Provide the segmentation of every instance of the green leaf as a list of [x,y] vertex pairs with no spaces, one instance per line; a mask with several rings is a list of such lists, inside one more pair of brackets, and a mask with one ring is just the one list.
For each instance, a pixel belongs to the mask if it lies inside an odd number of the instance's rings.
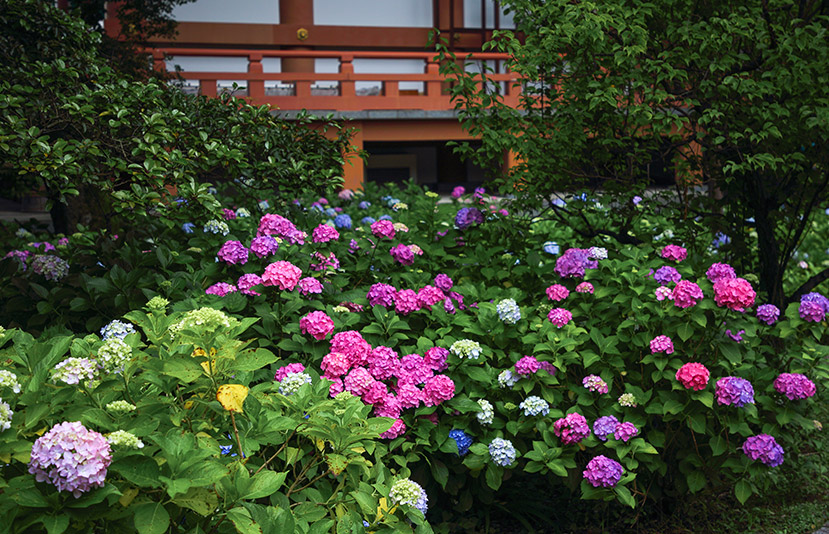
[[743,505],[753,493],[750,483],[745,480],[739,480],[735,486],[735,494],[738,500]]
[[194,381],[203,375],[203,369],[195,359],[184,358],[169,360],[164,362],[163,373],[188,383]]
[[134,525],[140,534],[162,534],[167,531],[170,522],[170,518],[168,513],[162,504],[157,503],[147,503],[138,505],[135,510],[134,521]]
[[284,482],[288,472],[282,472],[278,473],[270,470],[263,470],[257,474],[252,478],[245,494],[240,497],[244,499],[256,499],[268,496],[277,492]]
[[674,399],[669,399],[663,406],[663,414],[669,414],[667,413],[676,414],[680,413],[683,409],[683,405],[678,401]]
[[693,494],[700,490],[705,486],[706,481],[705,476],[701,471],[695,470],[688,474],[686,478],[689,489]]
[[727,447],[727,443],[725,439],[721,436],[717,436],[709,439],[709,446],[711,447],[713,456],[718,456],[726,452]]
[[499,466],[492,464],[488,464],[486,471],[486,482],[488,486],[492,489],[497,491],[500,487],[503,479],[503,468]]
[[693,336],[694,330],[692,326],[688,323],[683,323],[677,328],[677,332],[682,340],[682,341],[686,341]]
[[614,491],[617,496],[618,500],[623,504],[632,508],[635,508],[636,505],[635,500],[630,491],[626,486],[619,486],[614,487]]
[[433,458],[431,465],[431,470],[433,477],[441,486],[445,488],[448,478],[449,473],[447,468],[445,464],[436,458]]
[[592,351],[582,351],[583,364],[585,369],[594,363],[600,360],[601,356]]
[[56,516],[44,516],[40,518],[40,520],[46,528],[48,534],[61,534],[69,527],[69,517],[65,515],[60,515]]
[[239,534],[262,534],[261,528],[253,520],[248,510],[241,507],[236,507],[227,511],[227,517],[234,525]]
[[265,349],[257,349],[253,351],[245,351],[239,354],[236,359],[231,368],[237,371],[254,371],[262,368],[272,363],[278,361],[278,357],[271,352]]
[[151,457],[133,455],[119,460],[112,465],[110,469],[121,475],[125,479],[139,487],[158,487],[161,485],[158,479],[160,473],[158,465]]
[[181,507],[190,509],[203,516],[208,516],[214,513],[218,505],[218,497],[216,493],[205,488],[191,488],[186,494],[176,497],[172,502]]

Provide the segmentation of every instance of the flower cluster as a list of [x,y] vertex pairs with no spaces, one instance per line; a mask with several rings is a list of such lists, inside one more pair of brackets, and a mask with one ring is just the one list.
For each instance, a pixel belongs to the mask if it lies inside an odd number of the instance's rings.
[[378,305],[388,308],[394,307],[395,302],[395,298],[397,291],[394,287],[388,284],[380,283],[376,283],[371,286],[366,296],[369,302],[369,304],[373,306]]
[[105,436],[107,441],[111,446],[115,446],[134,449],[139,449],[144,447],[144,443],[133,434],[123,430],[117,430],[111,433],[110,433]]
[[703,298],[703,293],[701,289],[697,284],[687,280],[681,280],[676,284],[671,293],[670,297],[674,302],[675,305],[681,308],[686,308],[694,306],[698,300]]
[[592,392],[597,392],[601,394],[608,393],[609,390],[608,385],[600,376],[594,374],[584,377],[583,382],[583,386]]
[[729,264],[719,263],[713,263],[706,272],[707,277],[712,284],[724,279],[731,279],[736,278],[735,270]]
[[554,433],[561,438],[563,444],[571,444],[579,442],[590,434],[590,428],[585,418],[581,414],[573,412],[567,415],[563,418],[556,420],[554,424]]
[[213,219],[206,223],[203,229],[204,233],[220,234],[224,236],[228,235],[230,231],[228,226],[226,222]]
[[60,491],[71,492],[75,498],[97,487],[103,487],[108,467],[111,462],[111,450],[108,442],[100,433],[88,430],[79,422],[65,422],[54,426],[45,434],[36,440],[32,448],[28,471],[35,476],[38,482],[48,481]]
[[253,296],[257,296],[261,294],[251,289],[255,286],[262,285],[262,280],[260,276],[252,273],[242,275],[238,280],[237,284],[239,291],[243,294]]
[[300,295],[307,296],[313,294],[318,294],[322,293],[323,289],[322,283],[316,279],[312,277],[306,277],[301,279],[298,284]]
[[383,237],[389,239],[394,239],[396,234],[393,223],[387,220],[379,220],[372,224],[371,225],[371,230],[373,234],[377,237]]
[[676,374],[676,378],[686,389],[701,390],[706,387],[710,377],[710,373],[704,365],[694,362],[683,364]]
[[812,292],[802,296],[799,308],[799,316],[806,321],[819,322],[823,321],[829,311],[829,298],[818,293]]
[[5,369],[0,369],[0,388],[6,388],[11,389],[15,393],[20,393],[21,387],[18,380],[16,375],[10,371]]
[[680,273],[673,267],[669,266],[663,266],[656,270],[653,274],[654,279],[662,285],[667,285],[671,283],[679,282],[682,277]]
[[582,249],[572,248],[565,251],[563,255],[558,258],[554,270],[562,278],[568,277],[581,278],[585,277],[586,269],[595,269],[598,265],[598,261],[590,259],[590,249]]
[[389,495],[391,501],[395,504],[406,504],[414,507],[425,515],[428,508],[428,497],[423,488],[418,484],[408,478],[403,478],[392,484]]
[[223,311],[208,307],[204,307],[187,312],[181,320],[170,328],[174,334],[182,330],[190,330],[208,332],[214,332],[221,328],[229,328],[238,324],[238,320],[228,316]]
[[764,304],[757,307],[756,314],[758,320],[768,325],[773,325],[778,319],[780,315],[780,311],[778,307],[772,304]]
[[723,405],[732,405],[738,407],[754,403],[754,390],[752,385],[748,380],[738,377],[729,376],[721,378],[716,382],[715,389],[715,393],[718,404]]
[[722,307],[724,306],[734,311],[743,312],[745,308],[752,306],[756,298],[756,294],[749,282],[741,278],[721,278],[715,282],[713,287],[715,301],[718,306]]
[[3,401],[0,397],[0,432],[7,430],[11,427],[11,423],[14,413],[11,409],[10,405]]
[[109,403],[105,406],[106,410],[111,413],[118,415],[125,414],[136,410],[136,406],[124,400],[118,400]]
[[224,282],[218,282],[208,287],[205,291],[205,294],[218,296],[223,297],[230,293],[237,292],[237,287],[231,284]]
[[91,381],[96,379],[98,374],[98,365],[95,360],[88,358],[83,358],[71,357],[59,363],[54,367],[52,377],[55,382],[60,381],[70,385],[74,385],[78,384],[82,381]]
[[31,262],[32,269],[35,273],[43,276],[50,281],[58,281],[68,275],[69,269],[69,263],[57,256],[51,255],[35,255]]
[[291,263],[286,261],[278,261],[268,265],[265,269],[264,273],[261,278],[264,286],[276,286],[278,289],[292,291],[298,283],[302,273],[300,269]]
[[494,418],[494,409],[492,405],[488,400],[484,399],[480,399],[477,401],[480,407],[480,411],[476,412],[476,417],[481,425],[492,425]]
[[261,235],[252,239],[250,247],[250,250],[254,252],[258,257],[262,258],[270,256],[277,252],[279,245],[278,239],[270,235]]
[[565,299],[569,296],[569,290],[564,286],[560,284],[555,284],[550,286],[546,289],[546,293],[549,299],[553,301],[561,301]]
[[501,438],[494,438],[490,443],[488,447],[491,459],[497,465],[504,467],[512,465],[516,458],[516,451],[511,441]]
[[627,407],[637,407],[635,396],[631,393],[625,393],[620,396],[617,400],[620,406]]
[[583,472],[583,477],[594,487],[606,487],[608,488],[616,486],[621,479],[623,472],[623,468],[621,464],[603,455],[599,455],[590,460],[587,464],[586,468]]
[[414,252],[407,246],[402,244],[398,244],[390,250],[390,254],[395,260],[403,265],[412,265],[414,262]]
[[481,353],[481,347],[479,343],[468,339],[462,339],[454,342],[450,347],[450,352],[459,358],[478,359]]
[[666,246],[662,249],[661,254],[662,258],[672,260],[677,262],[681,262],[687,258],[687,250],[680,246],[671,244]]
[[222,245],[217,254],[218,259],[226,263],[233,265],[243,265],[248,261],[249,253],[249,249],[244,246],[240,241],[234,240],[228,240]]
[[480,224],[484,222],[484,216],[480,209],[464,207],[457,212],[455,219],[455,225],[461,230],[463,230],[474,224]]
[[458,456],[463,456],[467,454],[472,443],[473,443],[473,439],[462,430],[454,429],[449,432],[448,437],[455,440],[457,445],[458,451]]
[[783,463],[784,450],[771,435],[765,434],[761,434],[747,438],[742,447],[743,453],[753,460],[759,460],[763,463],[771,467],[776,467]]
[[561,308],[553,308],[548,314],[548,318],[556,327],[560,328],[564,326],[569,323],[572,318],[572,313],[565,309]]
[[785,395],[790,400],[796,400],[803,399],[814,396],[816,392],[816,387],[814,383],[803,374],[795,373],[781,373],[774,381],[773,386],[776,391]]
[[650,343],[651,354],[653,354],[661,352],[665,352],[667,354],[672,354],[674,351],[674,346],[670,337],[663,335],[659,335],[654,338]]
[[549,404],[543,399],[537,396],[529,396],[518,405],[523,411],[524,416],[528,417],[531,416],[536,416],[540,415],[545,416],[549,413]]
[[520,308],[514,299],[502,299],[496,306],[496,310],[500,320],[507,324],[514,325],[521,319],[521,312]]
[[583,293],[594,294],[594,286],[589,282],[581,282],[576,286],[575,291],[579,293]]
[[102,368],[107,372],[122,372],[127,361],[131,360],[132,354],[132,348],[119,338],[110,338],[104,342],[97,352],[97,359]]
[[334,322],[325,312],[319,311],[315,311],[309,313],[301,318],[299,322],[302,334],[311,334],[315,339],[320,340],[324,339],[327,335],[333,332],[334,328]]

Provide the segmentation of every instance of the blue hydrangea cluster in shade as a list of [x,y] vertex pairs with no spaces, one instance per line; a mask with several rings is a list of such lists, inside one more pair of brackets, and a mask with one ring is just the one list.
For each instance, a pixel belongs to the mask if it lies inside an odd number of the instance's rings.
[[182,224],[181,228],[185,233],[190,234],[194,233],[196,225],[191,222],[187,222]]
[[494,438],[489,446],[489,451],[492,461],[496,464],[505,467],[510,466],[515,461],[516,455],[516,451],[512,443],[508,440],[501,438]]
[[497,378],[500,388],[510,388],[515,385],[518,379],[512,372],[511,370],[504,370],[499,374]]
[[333,208],[326,208],[324,211],[325,215],[329,216],[330,217],[335,217],[337,214],[336,210]]
[[229,234],[229,228],[227,224],[223,221],[215,220],[215,219],[207,222],[204,227],[203,231],[205,233],[220,234],[225,236]]
[[510,298],[502,300],[497,304],[496,308],[499,318],[504,322],[511,325],[516,324],[521,318],[521,310],[515,300]]
[[111,338],[117,338],[123,340],[128,335],[136,332],[136,331],[132,324],[123,322],[119,320],[114,320],[103,327],[100,331],[103,340],[105,341]]
[[376,222],[376,219],[373,218],[369,216],[368,216],[361,218],[361,223],[365,225],[370,225]]
[[520,403],[519,407],[523,410],[524,416],[539,416],[537,415],[546,416],[549,412],[549,404],[543,399],[537,396],[530,396]]
[[718,232],[715,236],[712,245],[715,248],[719,248],[724,245],[728,244],[732,241],[730,237],[722,233]]
[[249,210],[243,207],[241,207],[236,210],[236,216],[239,218],[243,218],[250,217],[250,214],[251,215]]
[[359,208],[364,210],[369,208],[371,205],[371,203],[367,201],[361,201],[358,205]]
[[460,209],[457,213],[455,219],[455,224],[459,229],[463,230],[474,224],[480,224],[484,222],[484,217],[482,212],[476,208],[469,208],[465,207]]
[[607,441],[608,437],[613,434],[619,422],[617,418],[613,415],[609,415],[598,418],[594,423],[593,428],[593,433],[602,441]]
[[335,217],[333,222],[336,228],[348,229],[352,229],[352,221],[351,217],[347,214],[340,214]]
[[473,439],[462,430],[454,429],[449,432],[449,437],[455,440],[457,444],[458,452],[458,456],[463,456],[467,454],[472,443],[473,443]]
[[393,220],[391,216],[387,214],[386,214],[379,216],[379,220],[387,220],[391,221]]
[[560,247],[556,242],[548,241],[543,244],[543,251],[551,255],[556,255],[560,253]]

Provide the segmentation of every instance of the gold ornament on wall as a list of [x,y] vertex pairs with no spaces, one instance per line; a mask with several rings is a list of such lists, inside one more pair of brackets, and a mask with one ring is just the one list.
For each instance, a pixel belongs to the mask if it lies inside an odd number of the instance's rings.
[[301,28],[297,30],[297,34],[296,35],[298,40],[302,41],[306,40],[309,36],[309,32],[306,28]]

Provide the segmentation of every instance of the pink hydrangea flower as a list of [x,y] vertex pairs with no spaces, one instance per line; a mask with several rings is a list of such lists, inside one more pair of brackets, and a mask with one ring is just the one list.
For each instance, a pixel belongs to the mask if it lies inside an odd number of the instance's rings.
[[608,393],[609,389],[608,385],[600,376],[593,374],[586,376],[583,380],[583,386],[592,392],[597,392],[601,394]]
[[687,250],[680,246],[671,244],[664,247],[661,252],[661,256],[666,259],[672,260],[677,262],[681,262],[687,258]]
[[725,279],[731,279],[736,278],[735,270],[729,264],[721,263],[713,263],[706,272],[707,277],[711,283],[715,283],[720,280]]
[[540,365],[538,360],[534,356],[525,355],[517,361],[515,365],[515,369],[516,373],[524,376],[528,376],[536,373],[540,369]]
[[331,384],[329,387],[329,393],[330,397],[336,397],[340,393],[344,392],[344,387],[343,380],[339,378],[333,379]]
[[407,246],[402,244],[398,244],[390,250],[390,254],[395,260],[404,265],[412,265],[414,261],[414,254],[411,249]]
[[617,425],[614,431],[614,438],[619,441],[626,442],[639,433],[639,431],[633,423],[628,422],[624,422]]
[[461,197],[465,192],[465,188],[462,186],[456,186],[452,191],[451,196],[453,199],[457,199]]
[[440,347],[432,347],[425,352],[424,359],[424,364],[434,371],[437,372],[442,372],[448,368],[447,361],[447,357],[449,353],[447,349]]
[[310,268],[315,271],[325,270],[329,268],[335,270],[339,268],[340,264],[336,256],[332,251],[327,256],[316,251],[312,256],[318,263],[311,263]]
[[300,329],[303,334],[311,334],[315,339],[320,340],[324,339],[327,335],[333,332],[334,328],[334,322],[324,311],[315,311],[309,313],[299,320]]
[[380,403],[388,394],[388,387],[383,383],[375,380],[362,396],[363,403],[374,405]]
[[418,299],[417,293],[410,289],[405,289],[397,292],[394,297],[395,303],[395,310],[402,315],[407,315],[412,312],[416,311],[420,309],[420,303]]
[[357,396],[361,396],[366,393],[375,381],[375,380],[365,368],[361,367],[356,367],[351,369],[343,380],[345,389],[346,390]]
[[676,373],[676,379],[687,389],[692,389],[698,391],[706,388],[710,376],[710,372],[704,365],[695,362],[691,362],[683,365]]
[[367,294],[368,303],[373,306],[378,305],[383,306],[386,308],[391,308],[395,302],[395,296],[397,292],[396,288],[388,284],[378,283],[372,285]]
[[418,301],[421,308],[428,308],[440,302],[443,302],[446,298],[445,294],[439,288],[429,285],[427,285],[418,292]]
[[418,385],[424,383],[428,378],[432,377],[434,373],[431,368],[425,365],[423,357],[417,354],[410,354],[402,357],[396,373],[398,380],[398,384],[406,383]]
[[676,306],[683,308],[686,308],[694,306],[698,300],[703,298],[703,293],[699,286],[695,283],[688,280],[681,280],[676,284],[671,293],[671,298]]
[[593,285],[589,282],[582,282],[576,286],[575,291],[579,293],[587,293],[592,294],[594,293],[594,289]]
[[104,486],[107,470],[111,462],[111,450],[109,444],[102,434],[87,429],[79,422],[64,422],[54,426],[46,433],[35,441],[32,447],[28,469],[38,482],[48,482],[61,491],[71,492],[76,499],[92,489]]
[[571,444],[579,442],[590,434],[590,429],[586,419],[580,413],[571,413],[562,418],[556,420],[554,424],[554,433],[561,438],[563,445]]
[[305,277],[300,280],[298,284],[300,289],[300,294],[304,296],[311,294],[318,294],[322,293],[323,287],[321,283],[316,279],[312,277]]
[[296,373],[301,373],[305,371],[305,368],[303,364],[296,362],[278,368],[275,374],[274,379],[275,381],[280,382],[289,374]]
[[621,464],[603,455],[599,455],[589,461],[583,473],[583,477],[594,487],[603,487],[610,488],[616,486],[622,477],[623,472],[623,468]]
[[212,285],[205,290],[205,293],[211,295],[215,295],[223,297],[230,293],[237,291],[236,286],[223,282],[219,282]]
[[399,418],[402,408],[400,401],[396,396],[389,394],[378,404],[375,404],[374,413],[375,417],[382,417]]
[[662,301],[666,299],[672,299],[672,290],[667,286],[661,286],[655,289],[655,294],[657,301]]
[[298,283],[302,272],[299,268],[287,261],[278,261],[268,265],[265,269],[262,279],[263,286],[275,286],[282,290],[293,290]]
[[814,396],[816,392],[816,386],[809,378],[802,374],[796,373],[781,373],[775,380],[773,385],[776,391],[785,395],[790,400],[796,400],[808,398]]
[[244,274],[238,279],[237,284],[239,291],[243,294],[253,296],[257,296],[261,294],[253,290],[250,288],[262,284],[262,280],[260,276],[255,274],[249,273],[251,274]]
[[650,347],[652,354],[660,352],[664,352],[667,354],[672,354],[674,351],[674,346],[671,339],[667,336],[663,335],[659,335],[654,338],[650,343]]
[[320,367],[324,372],[323,377],[330,379],[336,379],[346,374],[350,368],[350,364],[347,357],[343,354],[335,352],[329,352],[322,360]]
[[223,218],[226,220],[235,220],[237,217],[236,212],[232,209],[227,208],[223,208]]
[[756,294],[749,282],[741,278],[720,278],[714,285],[714,296],[716,304],[721,307],[724,306],[734,311],[743,312],[745,308],[752,306],[756,298]]
[[219,259],[229,264],[234,264],[243,265],[248,261],[249,251],[240,241],[232,240],[227,240],[222,246],[218,252],[217,255]]
[[412,384],[404,383],[398,387],[397,396],[398,399],[402,408],[417,408],[423,400],[422,392],[418,387]]
[[392,222],[387,220],[379,220],[372,224],[371,225],[371,230],[374,235],[378,237],[384,237],[390,239],[394,239],[395,235],[395,231],[394,226]]
[[380,434],[380,437],[386,439],[393,439],[403,434],[406,430],[406,426],[404,422],[400,419],[396,419],[389,430]]
[[312,231],[312,241],[315,243],[324,243],[338,240],[339,236],[339,232],[333,227],[326,224],[320,224]]
[[380,380],[386,380],[397,375],[399,365],[400,361],[396,352],[389,347],[381,346],[376,346],[370,353],[367,358],[368,370],[375,379]]
[[298,231],[295,225],[289,220],[277,214],[266,214],[260,219],[260,223],[257,230],[257,236],[268,235],[276,235],[282,238],[286,238],[288,239]]
[[553,301],[561,301],[565,299],[569,296],[570,291],[564,286],[560,284],[555,284],[550,286],[546,289],[546,293],[549,299]]
[[372,349],[371,345],[365,341],[359,332],[351,330],[347,331],[339,332],[333,336],[330,345],[331,352],[339,352],[347,356],[352,366],[363,365],[367,363],[368,357]]
[[550,311],[548,315],[548,319],[556,326],[560,328],[564,326],[569,323],[572,318],[572,314],[568,310],[561,308],[555,308]]
[[352,199],[355,193],[351,189],[345,188],[338,192],[338,198],[341,200],[347,200],[345,201]]
[[427,380],[424,386],[423,393],[423,401],[425,406],[436,406],[443,402],[453,398],[455,390],[455,384],[448,376],[440,374],[432,377]]

